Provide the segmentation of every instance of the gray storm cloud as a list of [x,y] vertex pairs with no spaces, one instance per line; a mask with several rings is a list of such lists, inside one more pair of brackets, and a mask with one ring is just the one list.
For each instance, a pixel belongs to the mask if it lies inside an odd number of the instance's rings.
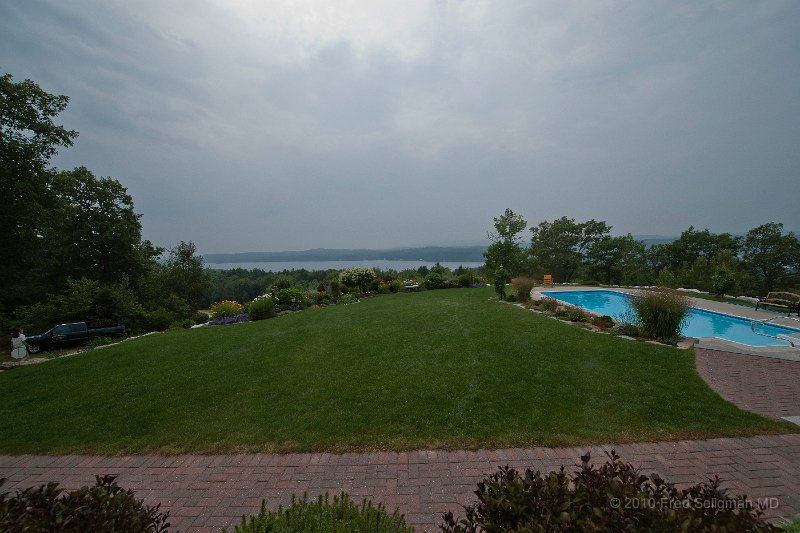
[[561,216],[604,219],[619,233],[676,234],[690,225],[735,233],[773,219],[800,230],[800,179],[800,5],[796,2],[496,2],[144,2],[55,2],[14,0],[0,4],[0,65],[17,79],[31,78],[48,90],[72,98],[61,121],[82,135],[53,161],[59,168],[86,165],[97,174],[113,176],[129,188],[142,215],[146,237],[163,246],[191,238],[203,252],[297,249],[317,247],[383,247],[480,239],[505,206],[521,213],[532,223]]

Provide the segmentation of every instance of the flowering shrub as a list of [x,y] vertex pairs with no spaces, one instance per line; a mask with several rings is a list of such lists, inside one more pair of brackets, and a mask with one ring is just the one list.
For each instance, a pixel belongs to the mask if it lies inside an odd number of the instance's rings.
[[225,300],[213,303],[210,305],[210,315],[212,320],[235,316],[241,314],[244,309],[244,305],[232,300]]
[[255,298],[248,306],[248,313],[252,320],[260,320],[275,317],[275,306],[271,293],[266,293]]
[[362,293],[366,293],[370,284],[376,277],[375,272],[371,269],[360,267],[353,267],[342,271],[339,276],[340,283],[351,288],[358,288]]
[[302,309],[308,306],[308,296],[302,290],[295,288],[285,288],[279,290],[273,294],[272,298],[275,305],[278,310],[297,310]]

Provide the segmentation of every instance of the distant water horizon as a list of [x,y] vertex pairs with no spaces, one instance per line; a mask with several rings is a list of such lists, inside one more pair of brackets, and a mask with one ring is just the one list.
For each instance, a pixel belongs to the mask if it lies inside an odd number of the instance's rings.
[[[272,272],[278,272],[304,269],[309,271],[320,270],[338,270],[355,267],[377,268],[383,271],[390,270],[400,271],[408,269],[417,269],[423,266],[432,267],[437,261],[386,260],[343,260],[341,261],[287,261],[265,262],[206,263],[207,267],[216,270],[230,270],[239,268],[248,270],[259,269]],[[483,266],[483,262],[463,262],[439,261],[441,265],[450,269],[455,269],[461,266],[468,268],[475,268]]]

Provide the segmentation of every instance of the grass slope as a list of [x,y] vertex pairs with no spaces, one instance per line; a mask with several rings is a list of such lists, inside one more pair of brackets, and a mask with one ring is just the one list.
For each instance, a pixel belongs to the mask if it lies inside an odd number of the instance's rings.
[[460,448],[576,444],[783,432],[788,426],[744,412],[715,395],[695,373],[692,353],[595,334],[490,299],[490,290],[461,289],[381,296],[353,305],[310,310],[260,322],[161,334],[0,374],[0,453],[87,453],[356,450],[438,447]]

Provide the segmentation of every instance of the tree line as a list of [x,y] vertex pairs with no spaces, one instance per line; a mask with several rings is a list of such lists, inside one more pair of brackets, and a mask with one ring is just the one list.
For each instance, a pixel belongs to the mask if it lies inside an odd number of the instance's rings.
[[[751,229],[743,236],[699,230],[690,226],[674,242],[649,247],[629,234],[622,236],[611,236],[612,227],[603,221],[590,220],[582,222],[566,217],[540,223],[529,228],[523,217],[506,208],[504,213],[494,219],[494,230],[488,235],[492,242],[485,254],[487,272],[499,283],[520,275],[540,277],[544,274],[552,274],[556,282],[619,285],[652,285],[693,288],[722,294],[734,292],[754,296],[777,290],[797,292],[800,285],[800,242],[792,232],[785,233],[781,223],[769,222]],[[527,228],[531,235],[526,245],[524,235]]]
[[166,327],[193,314],[205,297],[210,284],[193,242],[181,242],[168,251],[142,238],[141,216],[135,212],[132,198],[120,182],[110,177],[96,177],[86,166],[62,171],[51,165],[51,159],[61,149],[71,146],[78,133],[54,122],[67,106],[68,96],[49,94],[31,80],[16,82],[9,73],[0,77],[0,187],[4,192],[5,203],[0,212],[0,247],[0,323],[6,332],[16,324],[31,329],[44,328],[58,321],[85,320],[93,325],[124,324],[134,331]]

